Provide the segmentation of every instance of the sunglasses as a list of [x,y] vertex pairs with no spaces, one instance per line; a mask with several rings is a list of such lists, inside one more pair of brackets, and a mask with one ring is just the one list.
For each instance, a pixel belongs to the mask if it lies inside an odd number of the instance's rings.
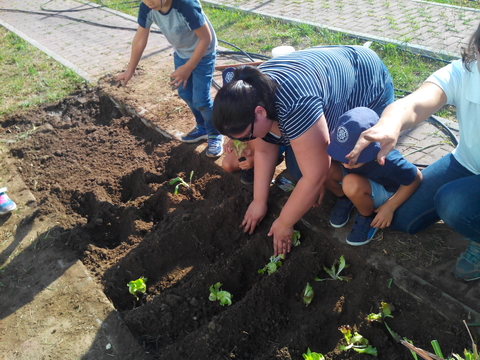
[[230,139],[235,140],[242,142],[246,142],[255,139],[255,138],[253,135],[255,119],[257,118],[253,117],[253,119],[251,123],[251,129],[249,135],[244,137],[236,138],[232,136],[228,135],[227,135]]

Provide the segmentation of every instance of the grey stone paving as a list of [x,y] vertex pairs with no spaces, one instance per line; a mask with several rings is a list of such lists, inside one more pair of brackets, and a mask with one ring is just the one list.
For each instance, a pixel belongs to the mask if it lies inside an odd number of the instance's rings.
[[438,4],[430,2],[410,0],[395,1],[385,0],[302,0],[298,1],[276,0],[265,1],[259,0],[208,0],[204,3],[216,5],[222,5],[267,16],[280,18],[290,21],[298,21],[347,33],[367,39],[390,42],[405,46],[421,53],[439,53],[449,57],[457,58],[461,47],[467,44],[469,37],[477,28],[480,18],[480,12],[476,10]]

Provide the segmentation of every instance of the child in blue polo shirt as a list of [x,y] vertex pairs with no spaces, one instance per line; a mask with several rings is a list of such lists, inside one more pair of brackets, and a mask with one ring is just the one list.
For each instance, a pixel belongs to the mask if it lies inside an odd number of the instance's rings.
[[148,41],[150,28],[154,22],[161,30],[163,34],[174,49],[174,64],[175,70],[170,74],[172,88],[177,90],[179,95],[187,104],[195,117],[196,125],[194,129],[180,139],[184,142],[191,143],[206,139],[208,143],[206,155],[210,157],[220,157],[223,152],[223,136],[213,127],[212,116],[213,100],[211,99],[210,90],[215,67],[217,40],[214,29],[203,11],[199,0],[141,0],[138,16],[138,27],[132,43],[132,48],[130,60],[127,70],[116,77],[116,81],[123,81],[124,87],[134,74]]
[[355,246],[367,244],[375,235],[378,229],[390,226],[395,210],[414,193],[420,184],[422,176],[417,167],[403,158],[399,151],[393,149],[386,158],[383,166],[376,161],[377,155],[380,148],[380,143],[371,143],[360,154],[357,164],[349,166],[347,156],[354,147],[361,133],[376,124],[379,118],[373,110],[363,107],[357,107],[341,115],[334,129],[330,134],[330,144],[326,149],[332,160],[326,184],[326,188],[333,192],[338,198],[335,206],[330,215],[330,224],[337,228],[343,227],[349,220],[351,211],[355,205],[358,211],[353,227],[346,240],[348,244]]

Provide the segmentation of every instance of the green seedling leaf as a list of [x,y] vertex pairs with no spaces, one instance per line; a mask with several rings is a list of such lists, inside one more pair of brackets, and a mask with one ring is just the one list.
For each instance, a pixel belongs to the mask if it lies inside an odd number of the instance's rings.
[[219,281],[214,285],[210,286],[209,290],[210,290],[209,300],[212,301],[219,301],[221,306],[225,305],[230,306],[232,303],[232,298],[233,296],[227,291],[222,290],[220,289],[222,285]]
[[438,356],[442,358],[444,358],[441,348],[437,340],[432,340],[431,343],[433,350],[434,348],[434,353]]
[[285,258],[283,254],[281,254],[277,256],[276,257],[272,255],[269,260],[270,262],[264,266],[264,268],[258,270],[258,273],[262,274],[266,272],[269,276],[270,275],[276,271],[281,265],[282,267],[282,260]]
[[292,246],[296,247],[296,246],[300,245],[300,240],[299,240],[301,237],[300,231],[296,230],[294,230],[292,237]]
[[146,291],[146,281],[149,279],[142,277],[138,278],[140,279],[130,281],[127,285],[131,294],[135,296],[138,301],[139,298],[137,294],[138,293],[145,293]]
[[325,360],[325,357],[321,354],[314,352],[310,352],[312,351],[308,348],[307,347],[307,352],[303,354],[302,355],[304,359],[305,360]]
[[[174,184],[178,183],[175,188],[174,193],[175,195],[178,194],[179,188],[181,186],[183,186],[189,189],[190,185],[184,181],[181,177],[178,177],[173,179],[169,182],[170,185],[174,185]],[[192,171],[191,175],[193,173]]]
[[248,146],[247,142],[243,142],[238,140],[233,140],[232,143],[232,147],[237,157],[237,158],[241,157],[243,150]]
[[[324,266],[324,269],[330,277],[331,278],[323,278],[315,277],[315,281],[335,280],[348,281],[352,280],[352,275],[347,275],[341,276],[340,274],[344,269],[345,268],[349,266],[346,262],[343,255],[339,258],[339,259],[334,261],[334,263],[330,269]],[[336,267],[338,263],[338,270]]]
[[393,308],[394,307],[389,304],[384,302],[381,302],[380,311],[379,313],[372,313],[367,316],[366,320],[371,323],[372,322],[383,322],[385,318],[389,317],[392,318],[391,312]]
[[302,294],[302,299],[306,306],[308,306],[311,302],[314,296],[314,292],[313,289],[309,283],[307,281],[307,283]]
[[342,333],[347,343],[347,346],[338,346],[342,350],[347,350],[352,349],[359,353],[371,354],[369,355],[377,356],[377,350],[370,345],[368,339],[365,338],[357,332],[352,333],[352,328],[348,325],[344,325],[338,328]]

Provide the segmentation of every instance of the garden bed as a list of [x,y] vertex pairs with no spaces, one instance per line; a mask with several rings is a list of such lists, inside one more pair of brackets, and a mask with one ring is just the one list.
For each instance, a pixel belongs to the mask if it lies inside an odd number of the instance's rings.
[[[253,235],[244,234],[239,225],[252,196],[252,188],[239,183],[239,174],[228,174],[191,144],[184,144],[161,135],[135,116],[130,116],[101,89],[91,88],[74,95],[57,104],[52,104],[26,114],[12,116],[3,123],[4,130],[12,135],[24,135],[10,150],[25,182],[37,199],[40,208],[35,217],[54,217],[59,225],[54,247],[74,253],[85,265],[111,301],[134,336],[152,358],[163,359],[301,359],[307,348],[323,354],[329,359],[367,359],[373,356],[338,350],[345,343],[338,327],[348,324],[369,340],[377,350],[379,359],[412,359],[411,352],[392,338],[383,324],[369,324],[365,319],[368,314],[378,312],[381,301],[394,305],[393,317],[386,320],[393,330],[419,347],[432,351],[429,341],[437,339],[445,353],[452,351],[459,353],[472,345],[462,321],[463,313],[455,320],[398,286],[391,271],[373,258],[387,259],[396,265],[409,266],[411,261],[399,262],[393,244],[400,237],[407,247],[413,244],[406,236],[387,232],[368,245],[354,249],[335,236],[328,224],[328,215],[334,200],[328,193],[321,207],[311,210],[297,228],[301,234],[301,244],[293,249],[277,272],[270,275],[258,273],[272,254],[272,239],[266,235],[272,222],[278,214],[289,194],[272,185],[268,214]],[[415,264],[424,269],[455,257],[445,244],[449,232],[442,227],[435,227],[428,233],[436,239],[437,254],[433,265],[428,258]],[[342,254],[349,265],[342,273],[352,275],[352,281],[314,281],[314,277],[329,278],[323,267],[329,268]],[[165,123],[192,124],[187,111],[175,111],[182,103],[173,97],[168,105],[164,103]],[[218,282],[233,295],[233,305],[225,306],[209,300],[209,287]],[[137,300],[128,290],[127,283],[143,276],[147,279],[147,292]],[[191,170],[193,174],[191,188],[181,187],[177,195],[169,181],[178,176],[188,181]],[[302,291],[308,281],[316,294],[308,307],[302,302]],[[418,293],[422,293],[422,285],[411,281]]]

